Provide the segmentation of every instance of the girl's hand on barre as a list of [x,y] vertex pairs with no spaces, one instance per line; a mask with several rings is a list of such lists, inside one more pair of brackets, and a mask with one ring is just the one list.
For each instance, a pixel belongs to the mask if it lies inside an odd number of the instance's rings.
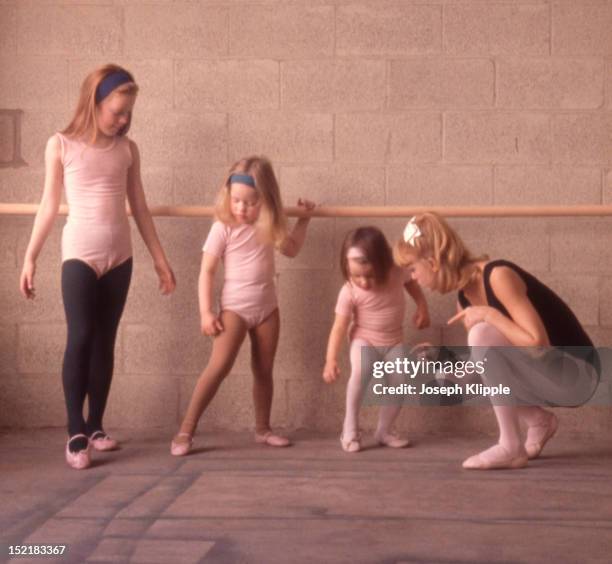
[[303,208],[304,210],[308,212],[312,211],[316,207],[315,203],[309,200],[301,198],[299,198],[297,204],[299,208]]
[[323,375],[323,380],[327,383],[331,383],[335,381],[340,374],[340,370],[335,360],[327,361],[324,368]]
[[488,306],[469,306],[458,313],[448,320],[446,324],[450,325],[459,321],[462,321],[465,328],[469,331],[472,327],[478,323],[486,321],[492,308]]
[[27,299],[35,299],[34,277],[36,268],[35,262],[31,261],[25,261],[20,277],[20,290],[23,296]]
[[224,329],[222,324],[219,318],[212,312],[205,312],[201,318],[201,331],[204,335],[209,336],[216,336],[221,333]]

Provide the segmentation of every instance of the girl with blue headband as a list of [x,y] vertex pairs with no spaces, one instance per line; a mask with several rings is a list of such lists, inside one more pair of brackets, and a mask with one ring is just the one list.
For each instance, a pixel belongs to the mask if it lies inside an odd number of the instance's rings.
[[[28,300],[35,297],[34,282],[37,258],[51,230],[60,205],[62,186],[65,186],[69,214],[62,233],[61,285],[68,330],[62,376],[68,419],[69,438],[65,450],[66,462],[76,470],[90,466],[90,449],[104,451],[117,449],[119,443],[104,432],[103,418],[112,377],[115,339],[129,288],[132,269],[132,247],[125,203],[126,197],[141,235],[153,259],[162,294],[174,291],[175,279],[158,238],[146,201],[141,180],[139,151],[135,143],[127,137],[138,88],[132,75],[121,67],[109,64],[95,70],[85,78],[73,119],[64,130],[53,135],[48,141],[45,153],[46,170],[43,196],[35,220],[20,279],[20,290]],[[89,407],[87,420],[82,416],[86,397]]]
[[[233,165],[221,189],[216,206],[216,219],[204,244],[199,281],[199,299],[202,334],[214,337],[211,357],[197,383],[179,431],[172,441],[171,453],[177,457],[191,452],[195,430],[201,415],[213,398],[224,378],[229,374],[247,333],[251,339],[254,402],[255,406],[255,442],[282,448],[290,444],[288,439],[273,432],[270,425],[270,417],[273,394],[273,366],[279,335],[280,320],[275,283],[275,250],[288,257],[296,257],[305,240],[309,216],[300,218],[289,235],[278,184],[271,163],[265,158],[254,156],[240,160]],[[213,280],[221,260],[224,265],[224,280],[218,313],[213,306]],[[300,199],[297,205],[309,211],[314,208],[314,203]]]

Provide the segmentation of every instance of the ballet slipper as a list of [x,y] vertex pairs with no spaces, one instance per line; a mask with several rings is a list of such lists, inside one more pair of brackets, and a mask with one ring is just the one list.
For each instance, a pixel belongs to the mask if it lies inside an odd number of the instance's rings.
[[351,435],[346,437],[343,435],[341,435],[340,440],[341,445],[343,450],[348,453],[355,453],[361,451],[361,443],[360,441],[361,437],[359,433]]
[[288,438],[275,434],[271,431],[268,431],[264,433],[255,433],[255,442],[261,444],[265,444],[269,446],[278,447],[286,447],[291,444]]
[[191,452],[193,445],[193,438],[191,434],[187,433],[178,433],[173,439],[171,443],[171,447],[170,451],[173,456],[184,456]]
[[112,438],[106,434],[102,431],[95,431],[90,437],[90,443],[96,451],[110,451],[118,449],[119,445],[118,441]]
[[515,455],[511,454],[506,448],[501,445],[497,444],[488,449],[470,457],[463,462],[463,468],[468,469],[486,470],[493,469],[518,469],[527,466],[528,460],[526,453],[522,452]]
[[[70,467],[77,470],[81,470],[87,468],[91,465],[91,461],[89,453],[89,440],[87,436],[83,434],[78,434],[71,437],[66,444],[65,453],[66,461]],[[88,440],[87,446],[85,449],[75,452],[70,452],[69,445],[72,439],[83,437]]]
[[[528,431],[527,438],[524,446],[529,459],[534,459],[538,457],[546,444],[555,434],[558,428],[558,419],[554,413],[548,413],[549,416],[545,422],[529,426]],[[538,436],[534,438],[529,436],[531,430],[536,430]]]
[[411,444],[410,440],[402,438],[390,433],[375,433],[375,438],[379,445],[394,448],[403,448],[407,447]]

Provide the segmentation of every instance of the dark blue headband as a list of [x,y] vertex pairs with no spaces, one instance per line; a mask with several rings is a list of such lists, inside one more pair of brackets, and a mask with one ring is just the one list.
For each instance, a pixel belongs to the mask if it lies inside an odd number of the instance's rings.
[[254,189],[256,187],[254,178],[250,175],[241,173],[237,173],[230,175],[229,183],[241,183],[250,186]]
[[127,73],[123,71],[117,71],[108,75],[101,81],[96,90],[95,98],[96,104],[100,103],[105,98],[114,90],[121,85],[129,82],[133,82],[133,78]]

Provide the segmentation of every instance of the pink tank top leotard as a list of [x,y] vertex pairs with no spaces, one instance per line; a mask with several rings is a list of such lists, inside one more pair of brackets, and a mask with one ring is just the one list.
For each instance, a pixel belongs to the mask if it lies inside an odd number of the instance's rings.
[[116,137],[108,148],[95,148],[81,141],[69,138],[61,133],[57,133],[61,146],[61,157],[64,173],[64,184],[69,212],[62,234],[62,261],[77,259],[87,263],[100,277],[132,256],[130,229],[125,203],[126,197],[128,170],[132,163],[132,157],[128,138],[120,136]]
[[249,328],[257,326],[269,316],[278,306],[275,282],[274,246],[267,244],[259,242],[255,227],[249,224],[237,225],[227,225],[219,221],[214,221],[203,248],[205,252],[223,259],[224,267],[224,282],[221,294],[221,309],[233,311],[243,319]]
[[410,279],[410,274],[407,270],[394,266],[389,274],[389,279],[384,287],[367,290],[362,289],[350,282],[346,282],[340,291],[334,313],[352,318],[352,324],[349,334],[350,340],[363,339],[374,346],[393,346],[403,341],[403,322],[405,311],[405,293],[404,286]]

